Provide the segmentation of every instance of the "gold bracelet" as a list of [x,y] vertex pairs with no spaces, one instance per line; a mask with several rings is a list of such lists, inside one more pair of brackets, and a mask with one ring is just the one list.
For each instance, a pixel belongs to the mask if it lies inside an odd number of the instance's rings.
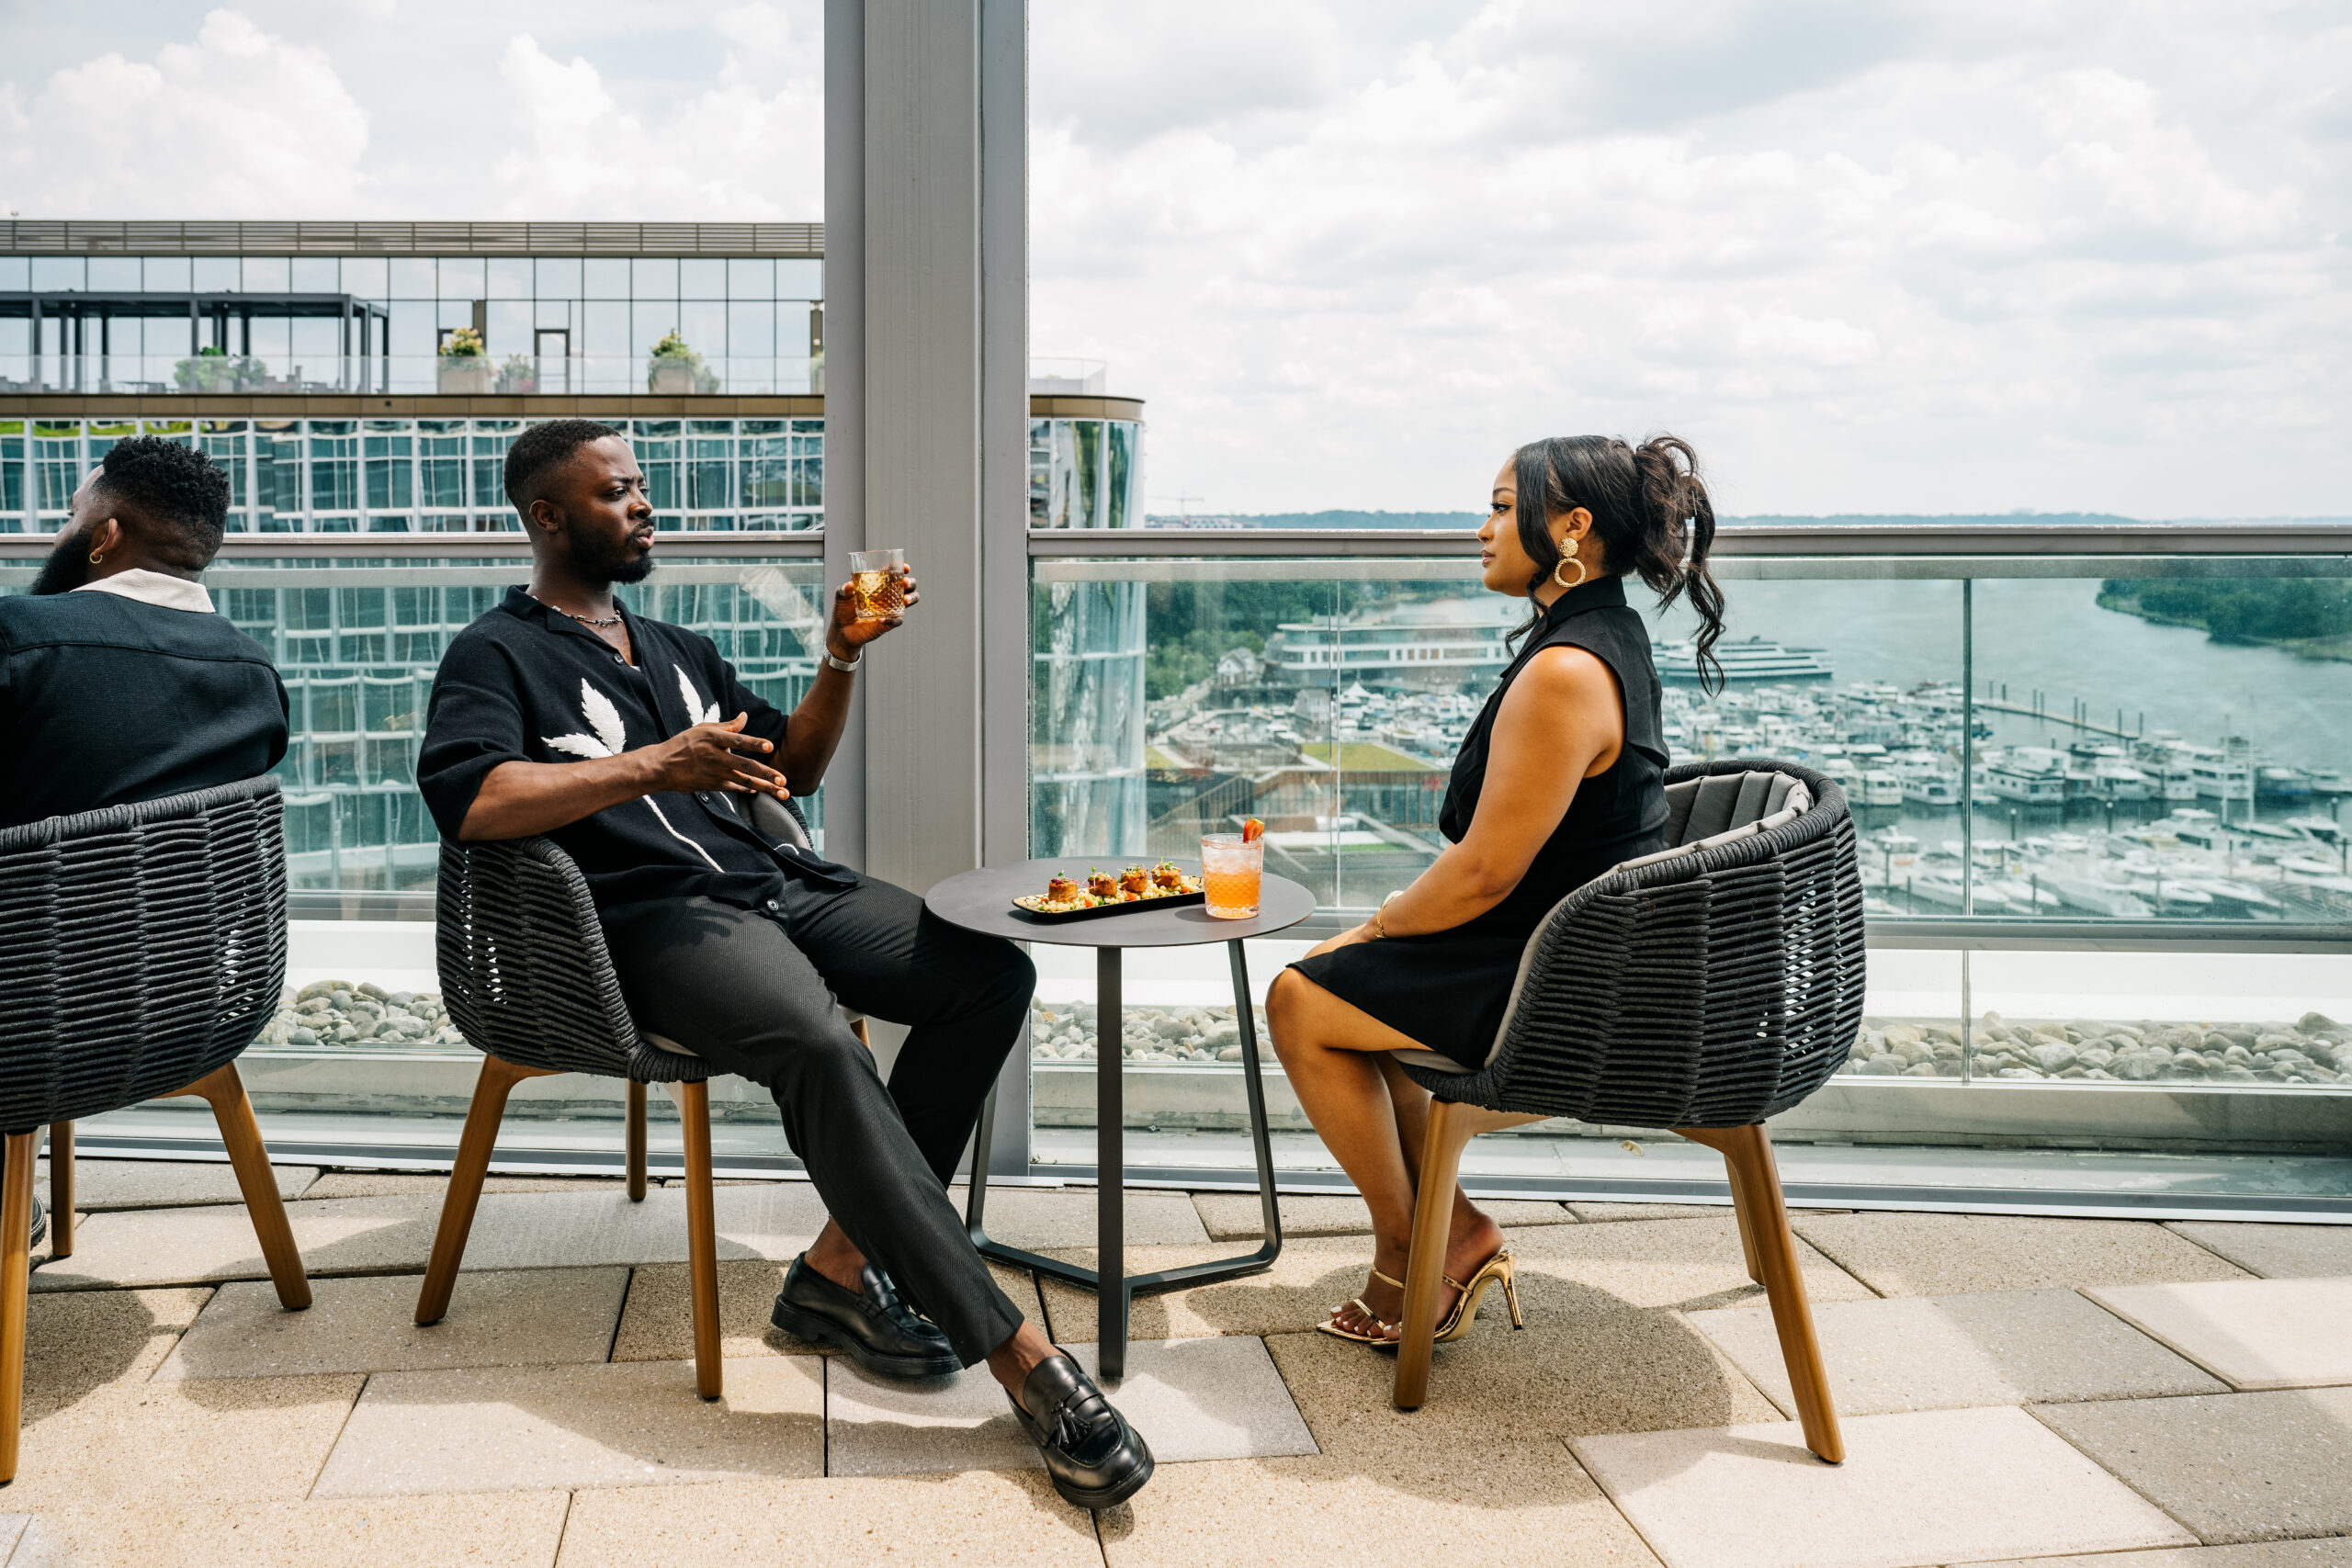
[[1386,940],[1386,935],[1383,917],[1386,904],[1400,895],[1403,889],[1391,891],[1376,908],[1370,922],[1376,940]]

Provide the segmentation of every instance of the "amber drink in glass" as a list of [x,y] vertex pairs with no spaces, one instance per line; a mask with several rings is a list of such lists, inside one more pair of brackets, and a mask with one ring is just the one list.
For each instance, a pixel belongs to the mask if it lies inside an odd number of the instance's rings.
[[1264,851],[1264,839],[1246,841],[1241,834],[1205,835],[1201,840],[1205,913],[1214,918],[1238,919],[1252,918],[1259,913]]
[[904,549],[888,549],[851,553],[853,606],[856,621],[888,621],[904,610]]

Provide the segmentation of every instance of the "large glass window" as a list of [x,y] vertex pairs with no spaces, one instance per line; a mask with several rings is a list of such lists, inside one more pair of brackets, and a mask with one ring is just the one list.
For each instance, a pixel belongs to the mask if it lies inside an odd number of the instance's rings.
[[[1936,1188],[2051,1184],[2188,1195],[2352,1192],[2352,1169],[2324,1160],[2352,1127],[2352,840],[2337,818],[2352,786],[2352,700],[2331,672],[2334,640],[2352,632],[2352,583],[2342,558],[2222,561],[2140,557],[2114,562],[1718,561],[1730,605],[1721,690],[1701,685],[1687,613],[1649,614],[1673,759],[1786,758],[1832,775],[1846,788],[1860,835],[1871,950],[1869,1008],[1851,1058],[1830,1086],[1774,1124],[1795,1179]],[[1511,656],[1509,635],[1527,606],[1482,591],[1475,558],[1122,559],[1047,556],[1033,561],[1030,784],[1033,853],[1106,864],[1197,854],[1200,835],[1264,820],[1268,868],[1309,886],[1327,912],[1306,936],[1344,929],[1434,860],[1452,758]],[[1143,1165],[1248,1165],[1231,1000],[1222,965],[1172,953],[1130,963],[1125,1054],[1131,1157]],[[1092,1161],[1091,964],[1042,945],[1031,1089],[1035,1159]],[[1482,1181],[1547,1175],[1636,1186],[1711,1175],[1616,1129],[1553,1122],[1472,1153]],[[1086,433],[1035,442],[1043,526],[1086,512]],[[1330,1165],[1271,1065],[1281,1159],[1299,1171]],[[1259,991],[1307,942],[1258,943]]]

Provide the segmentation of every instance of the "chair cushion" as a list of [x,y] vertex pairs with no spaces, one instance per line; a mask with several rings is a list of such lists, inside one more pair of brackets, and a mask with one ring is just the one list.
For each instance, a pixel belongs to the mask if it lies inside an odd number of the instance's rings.
[[677,1055],[698,1059],[698,1054],[662,1035],[647,1031],[641,1031],[642,1038],[649,1043],[660,1050]]
[[1800,781],[1783,773],[1749,772],[1709,775],[1667,786],[1669,814],[1665,831],[1671,846],[1713,839],[1724,832],[1756,823],[1781,811],[1798,792],[1804,792],[1804,805],[1810,807],[1810,795]]
[[[1778,828],[1811,807],[1813,800],[1804,783],[1780,772],[1770,774],[1752,773],[1687,781],[1667,788],[1671,809],[1677,792],[1683,792],[1681,821],[1686,828],[1705,809],[1710,818],[1729,800],[1731,814],[1736,815],[1748,802],[1774,807],[1770,813],[1649,854],[1618,863],[1611,871],[1622,871],[1657,863]],[[1693,786],[1714,783],[1718,779],[1736,782],[1737,790],[1724,789],[1709,797]],[[1672,839],[1676,825],[1670,818],[1668,832]]]
[[1431,1050],[1415,1048],[1396,1050],[1389,1053],[1393,1060],[1429,1070],[1457,1075],[1466,1075],[1478,1070],[1442,1054]]

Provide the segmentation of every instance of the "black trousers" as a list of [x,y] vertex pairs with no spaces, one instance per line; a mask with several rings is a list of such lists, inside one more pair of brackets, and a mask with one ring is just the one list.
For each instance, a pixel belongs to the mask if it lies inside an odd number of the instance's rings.
[[[982,1359],[1020,1328],[1022,1314],[997,1286],[944,1190],[989,1089],[1019,1034],[1035,982],[1034,965],[1014,944],[938,921],[913,894],[866,877],[841,891],[793,881],[775,910],[754,911],[704,898],[660,899],[613,907],[601,912],[608,948],[626,998],[640,1024],[689,1048],[717,1067],[759,1082],[775,1096],[786,1135],[835,1221],[865,1256],[888,1272],[907,1301],[944,1331],[967,1367]],[[886,1089],[871,1055],[842,1019],[837,1005],[911,1027]]]

